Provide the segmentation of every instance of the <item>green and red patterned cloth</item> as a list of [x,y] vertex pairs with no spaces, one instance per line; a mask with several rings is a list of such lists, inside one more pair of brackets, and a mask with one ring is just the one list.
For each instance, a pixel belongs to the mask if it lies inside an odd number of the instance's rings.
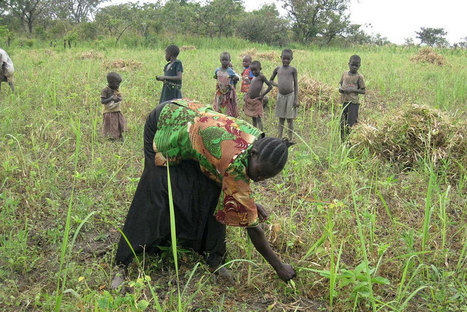
[[216,112],[210,107],[200,103],[187,100],[174,100],[162,109],[158,121],[153,146],[156,153],[155,160],[157,166],[166,166],[169,160],[169,167],[182,160],[196,160],[199,164],[202,172],[211,179],[220,182],[222,186],[218,204],[215,213],[217,221],[230,226],[255,226],[258,222],[257,209],[252,194],[249,177],[247,176],[248,160],[248,152],[255,140],[264,135],[260,130],[241,120]]

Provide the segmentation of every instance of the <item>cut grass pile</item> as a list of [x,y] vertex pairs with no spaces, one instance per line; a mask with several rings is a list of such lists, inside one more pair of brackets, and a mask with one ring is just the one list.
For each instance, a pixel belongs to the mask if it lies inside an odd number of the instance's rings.
[[[338,103],[339,95],[337,89],[329,85],[310,77],[305,75],[301,75],[298,79],[299,91],[299,104],[305,107],[305,109],[309,109],[313,106],[319,107],[320,109],[328,111],[332,108],[335,103]],[[269,95],[272,99],[277,97],[278,89],[273,87]]]
[[180,51],[195,50],[196,50],[196,47],[192,45],[185,45],[180,47]]
[[80,54],[80,59],[103,59],[104,57],[103,53],[91,50],[89,51],[85,51]]
[[261,61],[262,59],[269,60],[279,60],[280,56],[277,52],[273,51],[267,52],[259,52],[254,48],[252,49],[246,50],[241,52],[240,54],[240,58],[244,58],[243,57],[248,55],[252,57],[252,60],[257,60]]
[[446,64],[446,60],[445,57],[439,54],[434,50],[431,48],[427,47],[420,50],[415,56],[411,57],[410,61],[417,63],[430,63],[435,65],[442,66]]
[[138,61],[131,60],[117,59],[118,60],[108,61],[104,62],[103,65],[106,69],[119,69],[123,71],[133,71],[142,67],[142,63]]
[[351,143],[355,146],[357,151],[361,152],[367,148],[374,155],[407,168],[413,167],[419,160],[430,159],[436,168],[445,162],[457,165],[451,166],[453,170],[452,177],[458,176],[463,168],[467,165],[467,155],[466,122],[457,123],[446,114],[437,109],[421,105],[413,104],[395,112],[386,114],[383,118],[375,120],[375,127],[365,123],[358,124],[353,128],[350,138]]

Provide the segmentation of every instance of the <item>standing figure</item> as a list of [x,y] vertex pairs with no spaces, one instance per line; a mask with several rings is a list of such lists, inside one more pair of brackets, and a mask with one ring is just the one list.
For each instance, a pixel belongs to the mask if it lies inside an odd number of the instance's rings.
[[238,108],[236,92],[235,87],[236,82],[239,80],[238,76],[229,65],[231,61],[230,53],[226,52],[222,52],[220,56],[221,67],[216,69],[214,77],[217,81],[216,86],[216,93],[214,101],[213,107],[216,112],[221,112],[233,117],[238,117]]
[[0,48],[0,91],[1,89],[1,83],[6,81],[9,85],[12,91],[14,92],[14,85],[12,80],[13,78],[14,70],[14,66],[12,61],[6,51]]
[[288,281],[296,275],[291,265],[283,262],[270,246],[259,223],[266,220],[268,215],[263,206],[255,202],[250,185],[251,181],[257,182],[273,177],[283,169],[287,161],[289,144],[277,138],[264,137],[264,133],[242,120],[215,112],[209,107],[200,103],[186,100],[174,100],[157,106],[148,116],[144,130],[144,152],[145,156],[144,169],[127,216],[116,255],[116,262],[120,267],[112,283],[112,288],[118,287],[125,279],[126,269],[134,257],[134,253],[151,250],[158,252],[158,246],[166,246],[170,244],[171,232],[168,189],[169,184],[167,170],[170,174],[170,181],[175,218],[177,240],[184,248],[190,248],[204,255],[206,261],[212,271],[218,271],[219,275],[229,278],[230,272],[223,266],[226,249],[226,226],[242,227],[246,230],[254,246],[274,269],[283,281]]
[[298,93],[297,70],[293,67],[290,64],[293,58],[293,52],[289,49],[284,49],[281,54],[282,66],[277,67],[273,72],[270,81],[272,82],[277,74],[278,78],[278,82],[277,85],[279,90],[276,105],[276,115],[279,119],[278,133],[278,137],[282,138],[285,119],[287,120],[288,126],[288,138],[291,142],[293,138],[293,131],[294,129],[293,122],[297,115],[297,109],[299,105],[298,98]]
[[122,116],[120,105],[122,101],[122,97],[119,88],[122,79],[120,75],[114,72],[107,73],[108,86],[103,89],[101,93],[101,103],[104,104],[102,112],[103,112],[103,125],[102,134],[112,140],[119,139],[123,142],[123,137],[122,133],[127,129],[126,121],[123,115]]
[[352,126],[358,122],[359,98],[359,94],[365,94],[365,85],[363,76],[358,71],[361,64],[361,58],[357,55],[352,55],[348,63],[349,71],[343,73],[339,85],[339,91],[341,94],[341,101],[343,104],[343,109],[340,123],[341,133],[341,140],[344,141],[346,136],[348,135]]
[[[261,71],[261,63],[258,61],[253,61],[251,64],[251,71],[254,75],[254,79],[252,80],[245,98],[244,112],[247,116],[252,117],[253,126],[254,126],[263,131],[263,126],[261,118],[263,115],[263,99],[266,94],[272,89],[272,85],[263,74]],[[263,84],[264,82],[269,87],[261,95]]]
[[163,81],[163,86],[159,103],[160,103],[174,99],[178,99],[182,98],[181,87],[182,89],[182,80],[183,66],[181,61],[177,59],[179,54],[179,50],[178,46],[174,45],[169,45],[165,50],[165,56],[167,63],[164,67],[164,76],[156,76],[156,80]]
[[242,64],[244,68],[241,76],[242,80],[241,85],[241,91],[245,97],[249,89],[250,84],[254,77],[250,67],[252,60],[251,56],[247,55],[245,56],[244,56],[242,60]]

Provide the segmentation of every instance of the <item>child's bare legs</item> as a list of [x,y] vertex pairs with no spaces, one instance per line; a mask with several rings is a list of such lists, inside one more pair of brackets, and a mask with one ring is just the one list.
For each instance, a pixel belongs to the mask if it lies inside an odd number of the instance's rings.
[[262,122],[261,117],[257,116],[259,117],[252,117],[253,126],[261,130],[262,132],[263,130],[263,126]]
[[282,138],[284,125],[285,119],[286,118],[279,118],[278,134],[278,138]]
[[288,125],[288,135],[289,141],[292,141],[293,137],[293,129],[294,131],[293,119],[287,119]]

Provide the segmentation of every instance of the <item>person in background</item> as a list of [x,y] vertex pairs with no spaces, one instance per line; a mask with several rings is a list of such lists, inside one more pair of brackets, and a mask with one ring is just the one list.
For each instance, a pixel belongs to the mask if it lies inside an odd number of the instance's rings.
[[292,142],[294,127],[293,122],[297,115],[297,109],[299,105],[298,98],[298,89],[297,70],[293,67],[289,65],[293,59],[293,52],[289,49],[284,49],[281,54],[282,66],[277,67],[273,72],[270,81],[272,82],[277,75],[278,81],[277,85],[279,90],[276,105],[276,115],[279,119],[278,133],[278,137],[282,138],[285,120],[287,120],[288,126],[288,140]]
[[[261,63],[258,61],[253,61],[250,65],[252,74],[253,72],[254,78],[249,86],[249,90],[245,96],[244,112],[246,116],[252,117],[253,126],[254,126],[263,131],[262,117],[263,115],[263,99],[266,94],[272,89],[272,85],[263,74],[261,71]],[[262,89],[264,82],[268,87],[262,94]]]
[[365,85],[363,76],[358,71],[361,64],[361,58],[357,55],[352,55],[349,60],[348,67],[349,65],[349,71],[343,73],[339,84],[339,91],[341,94],[341,100],[343,107],[340,124],[341,132],[341,139],[343,142],[350,131],[350,129],[353,125],[358,122],[359,98],[359,94],[365,94]]
[[216,86],[216,92],[213,107],[216,112],[221,112],[229,116],[238,117],[239,112],[238,107],[235,85],[239,79],[237,75],[229,65],[231,62],[231,58],[229,52],[223,52],[220,56],[221,67],[217,68],[215,71],[214,77],[217,81]]
[[165,56],[167,63],[164,67],[164,76],[156,76],[156,80],[163,82],[163,87],[162,89],[159,103],[160,103],[174,99],[178,99],[182,98],[182,94],[181,90],[182,86],[182,80],[183,66],[181,61],[177,59],[180,51],[177,45],[169,45],[165,50]]
[[121,107],[122,97],[119,88],[122,78],[118,73],[112,72],[107,74],[108,87],[107,85],[101,92],[101,102],[103,105],[103,125],[102,132],[104,136],[112,140],[120,139],[123,143],[123,132],[126,131],[127,124],[125,119],[121,112]]
[[14,67],[13,63],[8,54],[6,51],[0,48],[0,91],[1,89],[1,83],[6,81],[9,85],[12,91],[14,92],[14,85],[12,80],[13,78],[14,71]]

